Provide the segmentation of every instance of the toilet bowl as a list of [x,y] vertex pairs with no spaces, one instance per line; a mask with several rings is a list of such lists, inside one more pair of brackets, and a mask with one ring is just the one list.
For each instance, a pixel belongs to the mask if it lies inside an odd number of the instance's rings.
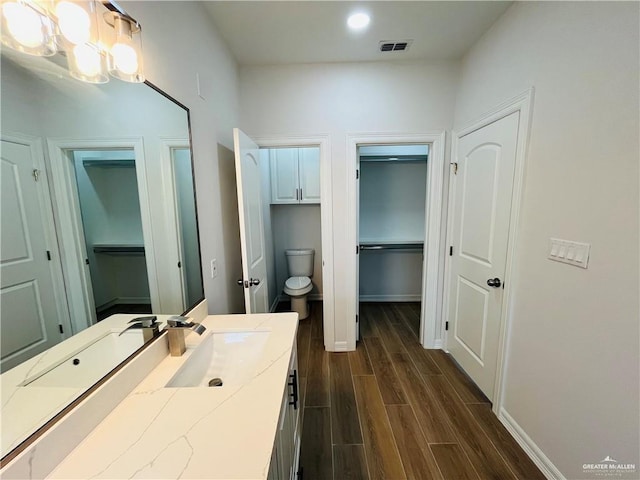
[[300,320],[307,318],[309,314],[307,298],[308,293],[314,288],[310,278],[313,273],[314,249],[287,249],[285,253],[287,261],[288,271],[290,276],[286,281],[283,291],[291,298],[291,310],[297,312]]

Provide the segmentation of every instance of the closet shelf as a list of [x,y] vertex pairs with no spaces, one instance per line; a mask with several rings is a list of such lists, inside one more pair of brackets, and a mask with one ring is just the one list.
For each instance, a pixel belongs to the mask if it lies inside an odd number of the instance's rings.
[[94,244],[93,249],[94,253],[98,253],[112,255],[145,255],[145,250],[144,245],[140,244]]

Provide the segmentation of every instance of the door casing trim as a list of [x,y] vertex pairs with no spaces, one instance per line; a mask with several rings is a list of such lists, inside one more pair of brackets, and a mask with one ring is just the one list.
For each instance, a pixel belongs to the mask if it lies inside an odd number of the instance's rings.
[[[96,315],[90,276],[82,260],[86,252],[86,248],[74,176],[70,161],[65,152],[71,150],[127,148],[135,151],[136,169],[146,261],[152,307],[153,311],[162,311],[161,304],[151,221],[150,200],[148,192],[143,137],[120,137],[118,138],[85,138],[81,139],[67,138],[46,138],[49,155],[48,170],[52,180],[54,212],[60,224],[60,241],[66,246],[67,252],[63,252],[63,268],[66,280],[71,287],[67,291],[70,311],[72,311],[72,326],[75,333],[96,323]],[[78,296],[77,291],[83,292]]]
[[[420,326],[420,342],[426,348],[440,348],[441,340],[442,322],[438,312],[441,307],[439,296],[442,286],[442,258],[444,254],[440,247],[442,227],[444,174],[445,164],[445,131],[414,134],[380,133],[353,133],[347,135],[347,148],[346,157],[349,164],[349,174],[353,173],[353,180],[348,182],[348,207],[349,217],[347,233],[348,246],[357,244],[356,232],[357,206],[356,170],[358,166],[357,146],[362,145],[415,144],[430,144],[430,150],[427,168],[427,195],[425,201],[425,235],[421,293],[422,303]],[[358,292],[356,290],[356,266],[357,258],[354,254],[354,261],[345,266],[346,274],[349,279],[349,291],[345,293],[348,300],[346,317],[353,320],[353,328],[347,327],[346,350],[356,350],[356,336],[355,319]]]
[[320,151],[321,224],[321,234],[323,274],[323,326],[324,346],[329,351],[341,351],[345,349],[335,341],[334,270],[333,218],[332,211],[333,200],[332,191],[332,177],[330,139],[329,134],[303,135],[292,135],[270,135],[250,136],[260,148],[311,147],[319,147]]
[[[458,142],[462,137],[516,112],[520,113],[517,138],[514,176],[508,237],[504,293],[501,312],[495,382],[493,394],[493,411],[498,415],[503,405],[508,356],[509,339],[514,301],[513,294],[513,284],[514,272],[517,271],[516,256],[526,169],[526,163],[533,110],[534,88],[531,88],[495,107],[482,115],[475,121],[452,133],[452,145],[451,158],[453,163],[457,157]],[[443,319],[449,319],[450,282],[451,276],[451,260],[447,255],[445,267],[445,284],[443,300]],[[447,245],[453,245],[453,211],[450,207],[447,219]],[[455,193],[456,175],[450,175],[448,205],[452,206]],[[443,349],[447,346],[448,332],[444,332]]]

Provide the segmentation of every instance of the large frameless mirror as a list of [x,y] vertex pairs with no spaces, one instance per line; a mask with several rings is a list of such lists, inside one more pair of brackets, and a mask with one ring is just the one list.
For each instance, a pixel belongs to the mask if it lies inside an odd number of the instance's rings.
[[[150,84],[115,81],[100,85],[84,83],[72,78],[62,55],[46,58],[30,56],[2,48],[1,71],[1,295],[0,329],[1,343],[2,441],[1,458],[143,345],[142,335],[120,336],[115,331],[96,339],[86,334],[97,322],[108,322],[120,314],[181,314],[204,298],[194,188],[188,110]],[[84,364],[81,375],[70,362],[80,351],[91,351],[96,360],[93,364]]]

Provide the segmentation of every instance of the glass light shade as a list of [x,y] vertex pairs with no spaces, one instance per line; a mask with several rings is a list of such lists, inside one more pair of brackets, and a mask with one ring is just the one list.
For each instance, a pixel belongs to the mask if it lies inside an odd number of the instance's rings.
[[108,57],[108,70],[110,75],[121,80],[134,83],[139,83],[144,82],[142,49],[141,44],[140,31],[140,27],[135,21],[116,12],[108,12],[105,16],[106,22],[114,26],[115,36],[113,42],[109,48]]
[[[54,0],[53,12],[57,20],[58,30],[59,34],[65,43],[73,45],[80,45],[94,40],[97,35],[97,26],[94,2],[90,1]],[[69,49],[73,47],[65,46]]]
[[99,50],[96,46],[86,43],[75,46],[67,52],[67,56],[68,68],[71,76],[85,82],[98,84],[101,83],[107,83],[109,79],[107,73],[105,54]]
[[55,44],[53,24],[49,18],[41,11],[35,3],[24,1],[3,1],[0,8],[1,20],[2,43],[7,46],[23,53],[39,56],[50,56],[55,54],[57,50]]

